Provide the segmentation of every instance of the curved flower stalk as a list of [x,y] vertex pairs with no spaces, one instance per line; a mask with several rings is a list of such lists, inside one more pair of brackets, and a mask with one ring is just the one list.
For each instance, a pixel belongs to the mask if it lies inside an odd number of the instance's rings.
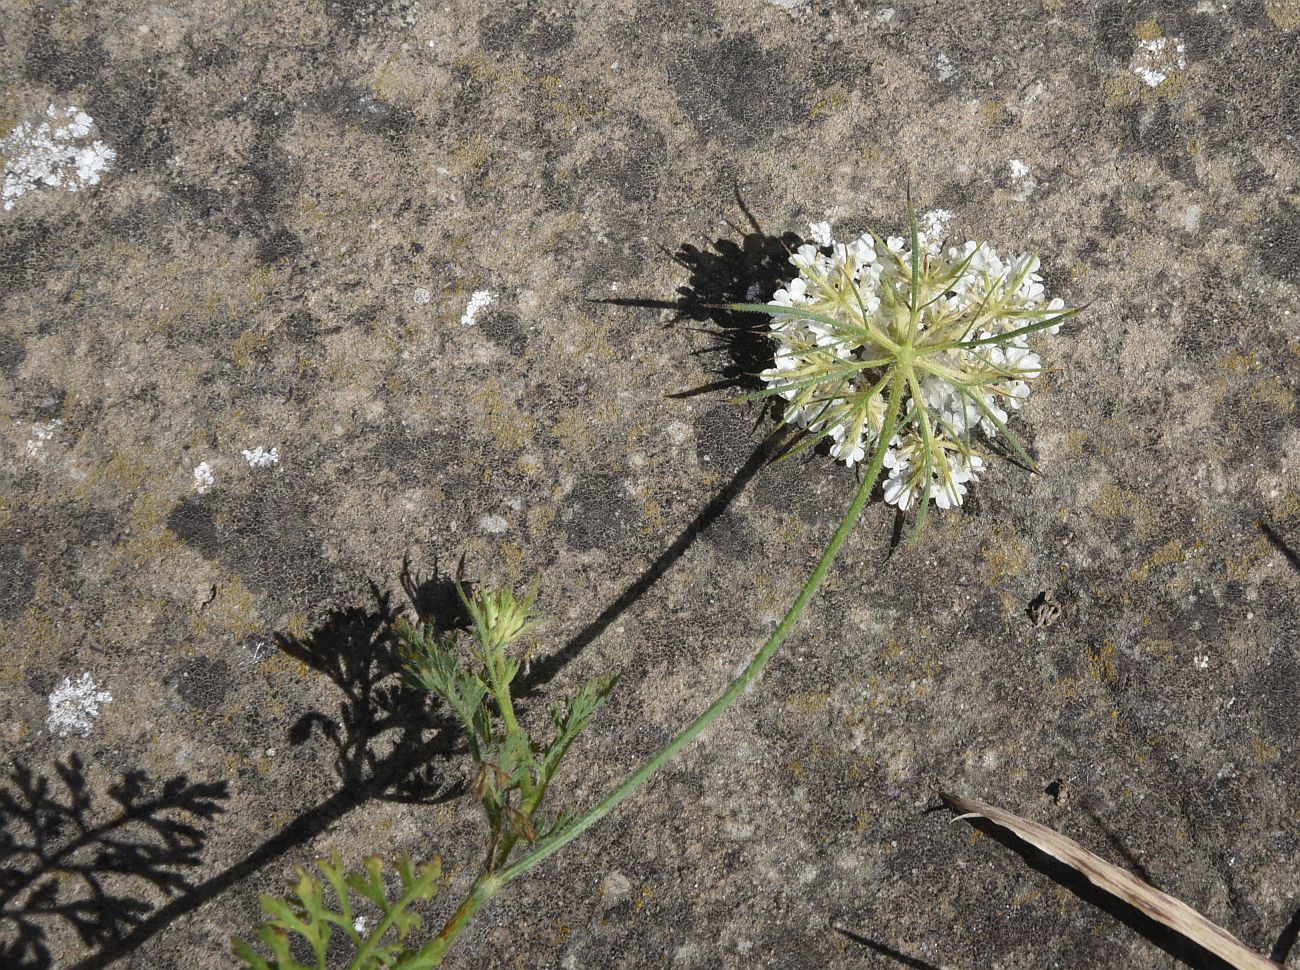
[[[829,439],[834,458],[866,467],[849,506],[817,563],[779,624],[741,673],[681,732],[582,815],[561,815],[542,828],[537,812],[560,759],[614,684],[610,679],[588,684],[562,711],[552,711],[556,739],[545,749],[532,742],[515,718],[509,689],[520,664],[506,649],[530,628],[531,594],[521,602],[505,591],[465,602],[473,621],[473,670],[465,668],[438,632],[400,624],[395,632],[406,648],[409,674],[450,707],[462,723],[479,771],[471,791],[484,805],[490,829],[489,847],[479,876],[435,938],[415,952],[398,945],[382,952],[385,962],[353,960],[353,970],[377,970],[381,966],[424,968],[437,966],[474,914],[510,882],[548,858],[609,814],[721,715],[758,677],[800,619],[885,471],[885,499],[904,509],[919,504],[918,530],[932,497],[942,508],[957,505],[984,465],[971,434],[1004,435],[1013,451],[1032,468],[1033,462],[1005,428],[1008,411],[1020,406],[1041,366],[1024,339],[1039,331],[1053,332],[1078,310],[1045,299],[1035,257],[1022,256],[1005,264],[989,247],[974,244],[944,251],[937,240],[940,220],[932,218],[922,233],[909,201],[910,240],[884,240],[870,233],[847,245],[833,243],[827,224],[813,225],[815,244],[803,246],[790,258],[800,273],[767,304],[734,304],[730,310],[770,314],[778,346],[774,367],[762,374],[769,386],[751,397],[781,396],[787,403],[783,421],[806,429],[809,444]],[[274,970],[296,970],[296,963],[249,963]],[[278,923],[262,939],[278,944]]]
[[[974,431],[988,441],[1000,435],[1030,469],[1035,464],[1005,425],[1010,412],[1021,407],[1043,366],[1026,339],[1041,332],[1056,334],[1062,321],[1078,312],[1045,295],[1037,256],[1027,253],[1005,260],[990,246],[972,241],[945,248],[941,235],[947,212],[928,213],[921,228],[909,203],[910,238],[882,238],[869,231],[850,243],[835,242],[826,223],[809,226],[814,242],[799,247],[789,260],[799,273],[766,304],[736,304],[729,309],[768,314],[775,346],[774,365],[760,375],[768,386],[747,398],[780,397],[786,402],[781,422],[806,430],[804,447],[828,440],[832,457],[851,466],[883,448],[884,500],[904,510],[919,505],[921,521],[931,500],[944,510],[962,503],[969,483],[977,481],[987,462]],[[885,434],[886,403],[897,388],[902,404],[896,428]]]

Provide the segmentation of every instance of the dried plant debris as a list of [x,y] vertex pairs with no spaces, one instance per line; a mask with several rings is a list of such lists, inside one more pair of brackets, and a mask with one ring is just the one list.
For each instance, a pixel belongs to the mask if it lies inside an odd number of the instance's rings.
[[1283,970],[1282,965],[1252,951],[1234,936],[1208,920],[1183,902],[1155,889],[1130,873],[1107,862],[1070,839],[1047,827],[978,801],[940,793],[940,797],[948,807],[959,814],[955,820],[982,817],[1009,831],[1022,840],[1073,869],[1094,885],[1137,909],[1150,918],[1166,926],[1240,970]]

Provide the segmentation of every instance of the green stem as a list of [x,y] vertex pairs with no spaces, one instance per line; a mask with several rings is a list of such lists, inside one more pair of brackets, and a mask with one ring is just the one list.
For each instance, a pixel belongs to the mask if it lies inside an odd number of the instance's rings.
[[712,723],[758,676],[793,628],[822,582],[840,548],[852,530],[875,485],[896,426],[905,379],[894,379],[876,450],[852,501],[829,543],[797,597],[777,627],[746,668],[711,705],[667,745],[644,763],[589,811],[543,842],[513,865],[495,872],[483,871],[475,881],[467,896],[433,941],[419,952],[431,959],[429,966],[436,965],[477,910],[512,880],[551,856],[610,813]]
[[456,911],[443,927],[436,938],[419,951],[419,955],[429,960],[426,966],[435,966],[439,964],[446,952],[460,932],[475,914],[480,907],[489,900],[499,891],[503,884],[498,878],[484,873],[477,878],[466,897]]
[[594,807],[512,865],[496,874],[499,888],[552,855],[612,811],[705,729],[755,680],[794,626],[823,580],[841,546],[853,528],[873,489],[894,431],[904,382],[894,381],[879,443],[855,496],[827,547],[802,589],[778,626],[747,667],[711,705],[666,746],[648,760]]

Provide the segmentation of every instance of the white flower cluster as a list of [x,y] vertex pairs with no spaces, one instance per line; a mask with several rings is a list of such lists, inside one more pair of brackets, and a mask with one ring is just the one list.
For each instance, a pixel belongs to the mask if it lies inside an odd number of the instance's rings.
[[12,210],[21,196],[41,185],[74,191],[97,183],[117,154],[102,141],[89,139],[94,119],[76,107],[57,108],[52,105],[46,110],[46,118],[39,123],[24,121],[17,124],[7,136],[0,140],[0,154],[6,158],[2,197],[5,211]]
[[[829,441],[831,456],[851,466],[874,452],[883,428],[891,384],[900,382],[898,418],[884,457],[886,501],[906,510],[928,492],[941,509],[962,504],[968,483],[977,480],[985,461],[971,448],[970,434],[978,428],[987,438],[1003,432],[1008,412],[1021,407],[1042,367],[1020,330],[1065,313],[1064,302],[1046,299],[1036,257],[1027,254],[1005,260],[989,246],[972,242],[945,248],[942,232],[951,214],[939,209],[918,219],[918,257],[915,281],[909,241],[866,234],[846,244],[833,241],[825,223],[809,226],[814,242],[800,246],[790,259],[799,274],[775,293],[768,306],[794,309],[805,316],[774,314],[770,327],[777,345],[773,366],[760,376],[787,401],[784,420]],[[1037,332],[1056,333],[1058,323]]]

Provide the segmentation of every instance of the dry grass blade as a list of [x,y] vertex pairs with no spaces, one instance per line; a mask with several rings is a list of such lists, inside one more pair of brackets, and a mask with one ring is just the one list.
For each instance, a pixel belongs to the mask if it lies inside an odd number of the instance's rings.
[[1182,902],[1152,887],[1130,873],[1115,866],[1051,829],[981,802],[939,793],[945,804],[962,818],[982,817],[1010,831],[1019,838],[1075,870],[1094,885],[1134,907],[1147,916],[1180,934],[1239,970],[1285,970],[1282,965],[1252,951],[1236,938]]

